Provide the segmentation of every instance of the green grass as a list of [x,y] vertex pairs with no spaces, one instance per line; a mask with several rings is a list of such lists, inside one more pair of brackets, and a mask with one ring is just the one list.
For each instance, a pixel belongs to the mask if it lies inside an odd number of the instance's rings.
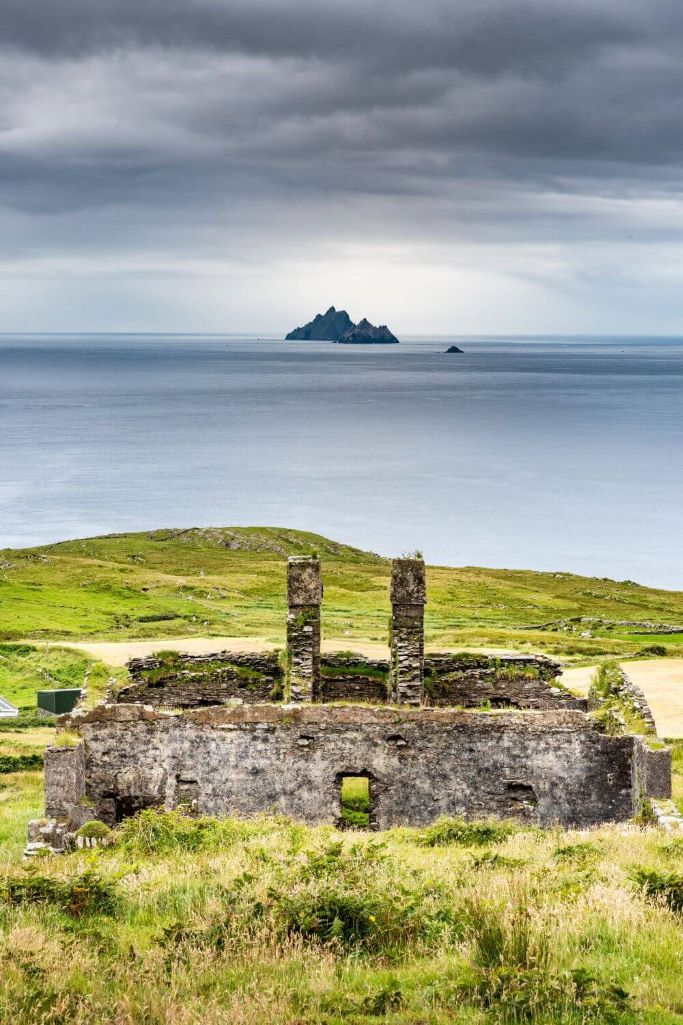
[[[14,704],[23,713],[35,713],[37,689],[87,688],[89,705],[102,699],[109,679],[122,679],[128,675],[124,671],[110,667],[84,653],[51,645],[15,644],[0,641],[0,694]],[[2,726],[12,728],[13,720],[7,720]],[[0,748],[2,741],[2,732],[0,732]]]
[[[354,637],[385,641],[387,633],[389,562],[374,555],[304,532],[275,528],[224,528],[212,530],[160,531],[95,538],[29,549],[0,551],[0,637],[7,639],[122,639],[195,635],[262,636],[282,644],[284,637],[286,556],[317,552],[323,560],[325,583],[324,626],[327,636],[346,637],[350,648]],[[429,602],[426,611],[427,642],[436,645],[508,647],[587,656],[636,652],[651,639],[648,634],[630,635],[627,629],[605,625],[618,619],[683,625],[683,593],[648,588],[632,583],[567,574],[496,569],[428,567]],[[569,629],[537,627],[578,616],[594,616],[601,621],[590,628],[594,636],[582,637],[585,625],[570,624]],[[674,648],[679,639],[664,636],[656,639]]]
[[37,770],[0,775],[0,866],[5,866],[10,863],[17,863],[26,844],[27,824],[30,819],[40,817],[43,813],[43,772]]
[[683,1023],[683,976],[679,973],[683,843],[652,829],[606,827],[580,832],[491,826],[441,820],[438,843],[426,843],[424,831],[401,828],[378,834],[309,827],[280,818],[241,820],[186,819],[177,814],[146,813],[123,824],[113,846],[19,863],[26,818],[40,810],[39,773],[0,778],[0,1022],[24,1025],[169,1023],[235,1025],[365,1025],[380,1020],[397,1025],[519,1025],[634,1025]]
[[341,788],[341,817],[347,828],[360,829],[367,829],[370,825],[370,799],[369,780],[364,777],[347,776],[343,778]]

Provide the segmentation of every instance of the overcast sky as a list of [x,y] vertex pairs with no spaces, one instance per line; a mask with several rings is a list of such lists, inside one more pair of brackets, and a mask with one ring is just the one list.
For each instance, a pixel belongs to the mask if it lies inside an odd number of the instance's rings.
[[404,333],[530,332],[683,333],[683,4],[676,0],[343,0],[0,0],[0,330],[285,331],[333,303]]

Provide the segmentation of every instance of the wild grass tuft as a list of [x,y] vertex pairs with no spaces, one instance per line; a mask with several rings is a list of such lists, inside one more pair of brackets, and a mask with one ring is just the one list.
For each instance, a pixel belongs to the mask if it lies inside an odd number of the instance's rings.
[[472,822],[459,818],[441,817],[432,825],[423,830],[417,837],[417,843],[425,847],[435,847],[456,844],[467,846],[500,843],[509,837],[517,828],[513,823],[491,820]]
[[651,900],[659,900],[674,912],[683,913],[683,874],[675,872],[655,869],[638,868],[633,870],[631,877],[636,885],[640,887],[645,897]]

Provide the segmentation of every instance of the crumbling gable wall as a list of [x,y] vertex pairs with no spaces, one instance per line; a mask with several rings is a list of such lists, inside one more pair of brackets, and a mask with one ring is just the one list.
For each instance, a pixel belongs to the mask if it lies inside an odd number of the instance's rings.
[[425,704],[432,706],[482,707],[488,704],[495,708],[513,708],[546,710],[563,708],[586,710],[587,700],[573,695],[556,682],[561,672],[561,665],[556,661],[540,655],[517,655],[491,656],[473,653],[438,653],[425,655]]
[[[342,777],[364,775],[370,780],[371,820],[379,829],[399,825],[425,826],[441,815],[514,817],[530,823],[585,826],[629,818],[637,808],[647,777],[648,752],[641,751],[637,737],[603,735],[586,715],[574,711],[477,713],[438,709],[403,710],[354,706],[244,706],[203,709],[176,716],[133,705],[102,706],[77,718],[84,745],[70,755],[48,750],[46,762],[82,759],[82,802],[109,825],[145,806],[187,806],[189,794],[195,814],[246,816],[277,812],[313,823],[338,823]],[[47,771],[47,811],[65,813],[58,774]]]
[[117,701],[121,703],[141,702],[155,707],[188,708],[221,704],[234,699],[247,703],[260,703],[282,699],[284,691],[284,672],[277,652],[263,653],[241,653],[223,651],[206,655],[189,655],[170,653],[161,657],[154,656],[132,660],[127,666],[133,682],[118,693]]

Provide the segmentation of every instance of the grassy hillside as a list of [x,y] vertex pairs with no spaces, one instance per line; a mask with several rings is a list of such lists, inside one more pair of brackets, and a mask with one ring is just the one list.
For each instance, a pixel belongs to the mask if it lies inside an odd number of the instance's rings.
[[36,689],[86,688],[95,695],[102,695],[105,691],[108,678],[118,672],[80,652],[56,647],[38,648],[29,644],[9,644],[0,642],[0,693],[23,711],[34,710],[36,706]]
[[[208,1021],[233,1025],[364,1025],[381,1020],[398,1025],[593,1025],[683,1025],[680,931],[683,908],[683,841],[644,827],[607,827],[581,833],[449,822],[425,831],[395,829],[381,835],[310,828],[277,818],[247,822],[190,820],[148,813],[125,824],[115,846],[20,864],[28,819],[42,814],[42,773],[22,767],[37,760],[55,731],[24,716],[23,723],[0,723],[0,1023],[194,1025]],[[36,687],[87,685],[92,696],[100,695],[113,671],[79,652],[29,641],[232,635],[283,640],[286,555],[317,551],[325,561],[325,633],[346,640],[386,638],[389,562],[319,537],[283,529],[154,531],[0,553],[0,690],[25,709],[34,708]],[[430,567],[427,631],[431,644],[530,647],[564,654],[627,653],[653,641],[651,634],[608,621],[683,624],[683,595],[609,581],[558,574]],[[675,745],[675,798],[683,807],[683,742]],[[599,624],[567,622],[579,616],[597,617]],[[662,642],[674,653],[678,639],[666,636]]]
[[[324,561],[325,596],[324,627],[327,636],[384,640],[387,633],[389,562],[377,556],[304,532],[274,528],[226,528],[218,529],[163,530],[74,541],[30,549],[0,551],[0,639],[119,639],[197,635],[259,636],[281,642],[284,636],[286,556],[316,551]],[[643,587],[637,584],[558,573],[486,569],[428,567],[427,643],[451,646],[470,645],[528,648],[560,653],[591,654],[633,652],[655,641],[682,653],[683,635],[650,637],[651,629],[610,625],[621,621],[683,625],[683,594]],[[595,623],[568,622],[579,617],[596,617]]]

